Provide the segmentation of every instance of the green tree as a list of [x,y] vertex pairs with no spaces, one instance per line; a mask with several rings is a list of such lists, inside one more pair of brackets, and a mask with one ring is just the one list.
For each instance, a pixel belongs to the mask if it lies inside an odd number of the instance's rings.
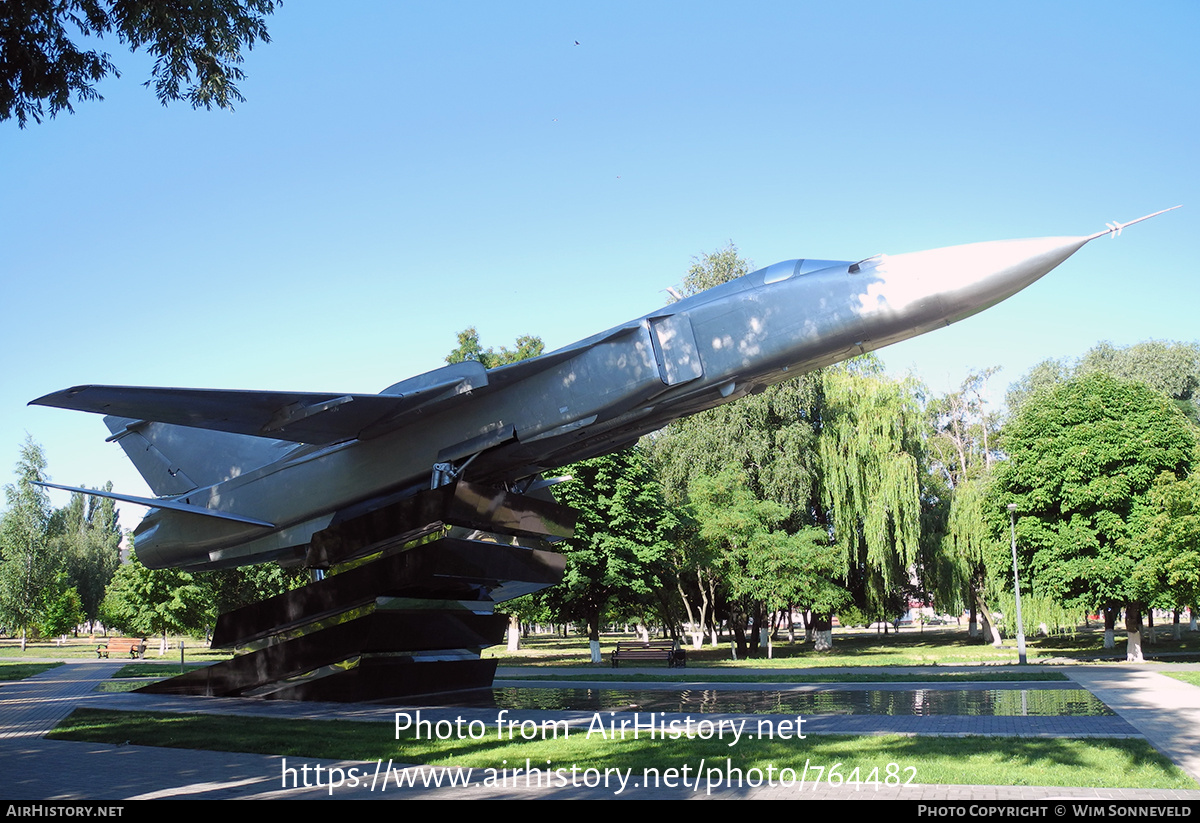
[[825,409],[819,444],[822,472],[822,493],[834,537],[841,556],[839,566],[858,607],[871,617],[888,619],[904,612],[903,594],[909,585],[909,572],[921,559],[922,476],[925,471],[924,420],[916,384],[887,379],[877,359],[858,359],[823,371]]
[[193,631],[200,628],[208,614],[204,590],[196,584],[191,574],[178,569],[147,569],[131,550],[130,560],[118,569],[106,592],[101,608],[102,621],[125,633],[143,636],[157,635],[161,637],[160,654],[166,654],[167,632]]
[[682,292],[684,296],[690,296],[745,275],[750,272],[752,264],[741,257],[736,246],[730,241],[724,248],[694,258],[682,284]]
[[1143,383],[1173,399],[1178,407],[1194,422],[1200,423],[1200,408],[1196,402],[1196,392],[1200,385],[1200,344],[1151,340],[1124,347],[1116,347],[1105,340],[1096,344],[1074,363],[1068,360],[1046,360],[1035,366],[1008,390],[1007,399],[1010,413],[1015,414],[1023,403],[1039,391],[1056,386],[1070,379],[1094,372],[1101,372],[1120,379]]
[[0,4],[0,121],[15,117],[22,129],[30,118],[39,123],[47,113],[52,118],[62,111],[73,112],[72,97],[79,102],[102,99],[95,85],[109,74],[121,76],[108,53],[80,46],[81,39],[111,35],[134,51],[145,48],[155,59],[150,80],[161,103],[185,99],[195,108],[228,108],[245,100],[235,84],[244,79],[242,49],[251,49],[258,41],[269,42],[265,19],[280,4],[278,0],[208,0],[196,3],[165,3],[154,0],[9,0]]
[[611,605],[630,607],[663,586],[663,561],[669,551],[671,533],[679,521],[663,502],[661,490],[647,466],[641,451],[636,448],[582,461],[564,469],[573,479],[556,487],[555,494],[559,502],[576,510],[577,517],[574,536],[564,541],[562,548],[567,561],[563,582],[545,593],[545,601],[561,620],[586,620],[593,662],[599,662],[598,644],[600,627]]
[[46,637],[60,636],[75,630],[84,617],[82,601],[76,589],[70,586],[64,576],[56,587],[57,591],[53,596],[47,598],[40,624],[40,633]]
[[1151,485],[1163,471],[1184,477],[1194,462],[1197,444],[1194,429],[1168,399],[1145,384],[1120,380],[1097,371],[1031,396],[1004,429],[1002,447],[1011,457],[998,467],[989,507],[997,535],[1008,531],[1008,503],[1016,504],[1018,545],[1022,553],[1022,579],[1031,581],[1032,592],[1071,608],[1124,607],[1128,634],[1128,660],[1141,660],[1141,614],[1160,594],[1159,576],[1149,571],[1158,566],[1155,542],[1146,539],[1143,530],[1130,526],[1138,507],[1148,505]]
[[[49,529],[54,553],[65,561],[68,575],[68,585],[75,589],[79,598],[84,620],[96,622],[106,588],[120,564],[120,545],[122,534],[114,503],[109,499],[73,493],[67,506],[55,510],[50,519]],[[112,484],[108,482],[104,490],[111,491]]]
[[813,373],[769,388],[765,391],[677,421],[645,440],[657,472],[671,500],[686,501],[690,484],[698,476],[716,476],[730,466],[739,468],[748,487],[757,498],[778,504],[789,513],[785,519],[792,530],[813,523],[810,509],[816,496],[819,473],[816,424],[821,400],[821,375]]
[[[539,336],[524,335],[517,337],[513,350],[502,346],[498,353],[494,347],[483,348],[476,328],[472,326],[458,333],[458,346],[444,358],[448,364],[470,361],[478,361],[486,368],[491,369],[540,355],[544,352],[544,344]],[[544,611],[545,605],[539,593],[522,598],[506,610],[510,618],[508,649],[513,652],[519,648],[519,623],[521,616],[534,614]]]
[[202,601],[205,605],[204,622],[208,625],[213,625],[219,615],[284,593],[306,585],[309,581],[308,571],[299,567],[286,569],[273,561],[253,565],[195,573],[191,575],[193,583],[200,588]]
[[989,593],[989,560],[1000,548],[984,508],[998,436],[998,416],[988,410],[986,400],[987,382],[999,369],[992,368],[968,375],[957,391],[929,403],[933,432],[929,441],[932,470],[943,479],[949,492],[944,535],[934,561],[932,580],[939,609],[960,612],[965,606],[969,611],[969,636],[976,636],[979,618],[983,620],[985,640],[990,633],[994,644],[999,645],[1000,637],[993,629],[987,600]]
[[540,337],[529,335],[522,335],[516,339],[514,350],[502,346],[498,352],[492,347],[483,350],[476,328],[472,326],[458,333],[458,346],[447,355],[446,362],[450,364],[472,360],[480,362],[484,367],[489,369],[541,355],[544,350],[544,344]]
[[37,483],[45,480],[46,461],[40,446],[27,437],[16,468],[17,484],[4,487],[8,508],[0,521],[0,618],[9,626],[20,630],[22,651],[26,648],[27,631],[43,615],[48,590],[52,587],[61,565],[51,551],[47,533],[50,516],[50,506],[46,492]]
[[1050,389],[1071,379],[1075,366],[1067,359],[1050,359],[1042,360],[1010,386],[1006,394],[1006,403],[1010,415],[1016,415],[1026,401],[1042,391]]
[[1181,410],[1194,422],[1200,422],[1200,407],[1197,407],[1195,393],[1200,384],[1200,344],[1150,340],[1122,348],[1115,347],[1106,341],[1097,344],[1081,358],[1076,371],[1081,375],[1096,371],[1102,372],[1121,379],[1141,382],[1173,399]]
[[1194,470],[1191,475],[1181,481],[1170,473],[1161,474],[1149,491],[1147,504],[1139,509],[1138,533],[1148,546],[1149,552],[1156,560],[1155,574],[1159,577],[1158,586],[1163,596],[1163,607],[1175,609],[1177,618],[1181,607],[1190,606],[1194,616],[1200,603],[1200,476]]
[[850,600],[847,592],[837,582],[837,554],[831,549],[828,533],[817,527],[805,527],[791,533],[778,527],[792,514],[783,505],[757,497],[749,488],[744,475],[735,467],[729,467],[714,476],[700,475],[694,479],[689,493],[690,509],[697,524],[696,539],[704,544],[728,592],[730,622],[740,656],[757,646],[745,636],[750,625],[764,626],[770,612],[791,610],[795,605],[822,614],[833,614]]

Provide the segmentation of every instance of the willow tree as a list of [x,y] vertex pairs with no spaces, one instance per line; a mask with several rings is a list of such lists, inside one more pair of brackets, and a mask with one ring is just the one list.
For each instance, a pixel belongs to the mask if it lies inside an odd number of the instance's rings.
[[[869,615],[883,617],[900,606],[900,595],[910,585],[910,570],[918,561],[921,550],[921,478],[925,458],[924,421],[917,388],[911,381],[893,381],[883,375],[880,362],[873,358],[861,358],[823,371],[824,408],[818,445],[822,472],[821,490],[839,557],[840,570],[859,607]],[[816,625],[819,648],[831,640],[831,614]]]
[[1001,643],[990,618],[991,613],[985,600],[989,587],[989,559],[1000,551],[992,524],[982,508],[992,467],[996,457],[997,417],[987,409],[987,382],[999,369],[994,367],[968,375],[958,390],[932,402],[929,407],[933,432],[930,439],[931,467],[944,481],[950,493],[946,527],[933,578],[936,588],[935,599],[943,610],[969,610],[969,636],[976,637],[979,616],[996,646]]
[[647,445],[661,482],[671,499],[686,500],[690,483],[698,476],[715,476],[731,466],[740,469],[747,487],[760,499],[772,502],[787,510],[784,522],[792,528],[811,523],[811,508],[818,474],[817,435],[814,427],[820,395],[820,375],[812,374],[772,387],[763,392],[675,422],[649,438]]
[[1002,552],[1003,546],[999,545],[986,509],[988,476],[977,476],[963,479],[954,489],[944,544],[943,556],[947,559],[946,572],[939,581],[938,598],[943,607],[966,606],[969,610],[969,636],[977,636],[977,618],[983,621],[985,641],[990,634],[993,645],[1000,646],[1001,638],[991,621],[991,612],[986,602],[989,559]]

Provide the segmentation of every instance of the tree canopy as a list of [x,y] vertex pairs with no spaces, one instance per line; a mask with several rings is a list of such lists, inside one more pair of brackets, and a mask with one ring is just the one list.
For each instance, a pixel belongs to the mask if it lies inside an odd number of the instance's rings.
[[1024,556],[1023,565],[1035,591],[1063,605],[1092,609],[1112,603],[1125,606],[1132,647],[1140,641],[1140,613],[1157,595],[1156,575],[1148,573],[1155,545],[1130,524],[1139,507],[1148,504],[1150,487],[1163,472],[1186,476],[1195,459],[1197,443],[1194,430],[1167,397],[1145,384],[1117,379],[1101,372],[1092,372],[1030,397],[1004,431],[1002,445],[1010,459],[998,467],[990,509],[998,533],[1008,528],[1007,504],[1016,504],[1018,544]]
[[108,53],[79,44],[87,39],[111,35],[134,52],[144,47],[155,59],[150,83],[162,104],[185,99],[195,108],[227,108],[245,100],[236,84],[244,79],[242,49],[252,49],[257,42],[270,42],[264,19],[280,4],[280,0],[206,0],[194,3],[166,3],[159,0],[8,0],[0,4],[0,121],[15,117],[23,129],[30,118],[39,124],[46,115],[52,118],[62,111],[74,112],[72,103],[103,99],[95,85],[109,74],[120,77],[120,71]]
[[1015,414],[1025,402],[1039,392],[1061,384],[1070,379],[1094,372],[1101,372],[1120,379],[1140,382],[1173,399],[1183,412],[1195,422],[1200,422],[1200,408],[1196,403],[1195,393],[1200,384],[1200,344],[1169,341],[1148,340],[1126,347],[1117,347],[1106,341],[1099,342],[1076,361],[1065,359],[1047,359],[1037,364],[1010,387],[1006,397],[1010,412]]
[[1157,585],[1163,597],[1158,605],[1167,608],[1200,605],[1200,474],[1194,472],[1185,479],[1178,479],[1172,474],[1161,474],[1149,492],[1148,503],[1139,510],[1139,533],[1149,552],[1157,561],[1151,572],[1158,576]]
[[871,358],[824,370],[825,417],[819,441],[823,496],[842,559],[841,568],[856,590],[858,603],[871,617],[883,616],[897,590],[908,582],[908,571],[920,554],[921,518],[921,479],[925,469],[924,422],[914,386],[884,377],[879,362]]
[[[54,553],[65,562],[70,585],[76,589],[84,619],[93,621],[99,619],[99,609],[107,586],[120,564],[120,546],[122,534],[113,500],[73,493],[67,506],[54,511],[48,526]],[[111,491],[111,483],[107,483],[104,490]]]
[[445,359],[448,364],[452,364],[467,361],[478,361],[486,368],[490,369],[538,356],[544,352],[544,344],[540,337],[532,335],[523,335],[517,338],[513,349],[502,346],[498,352],[493,347],[483,348],[476,328],[472,326],[458,333],[458,346],[449,353]]
[[48,531],[51,511],[46,491],[35,483],[45,480],[46,461],[40,446],[28,438],[23,446],[16,469],[17,483],[4,487],[8,508],[0,522],[0,619],[10,626],[22,629],[22,648],[27,628],[42,616],[46,598],[60,568],[49,548]]
[[566,469],[573,479],[556,487],[555,498],[577,512],[574,536],[564,541],[562,549],[567,561],[563,582],[545,593],[546,601],[560,618],[585,619],[591,641],[598,640],[601,620],[612,605],[629,608],[663,587],[664,564],[678,520],[663,501],[661,490],[650,471],[639,448],[635,448],[573,464]]
[[190,630],[202,625],[207,614],[207,604],[203,589],[195,583],[192,575],[179,569],[149,569],[139,562],[132,551],[129,561],[119,568],[108,588],[101,609],[104,623],[127,633],[145,636],[157,634],[162,638],[162,651],[166,652],[166,633]]

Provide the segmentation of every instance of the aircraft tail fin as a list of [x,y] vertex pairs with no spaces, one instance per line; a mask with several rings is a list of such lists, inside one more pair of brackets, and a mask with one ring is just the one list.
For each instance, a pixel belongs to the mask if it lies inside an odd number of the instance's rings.
[[224,481],[278,460],[298,445],[288,441],[106,415],[104,421],[113,435],[107,440],[118,443],[156,495],[176,495]]

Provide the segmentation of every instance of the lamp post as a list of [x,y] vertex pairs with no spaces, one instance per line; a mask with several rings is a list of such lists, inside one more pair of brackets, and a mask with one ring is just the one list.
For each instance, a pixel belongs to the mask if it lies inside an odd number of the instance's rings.
[[1018,647],[1019,664],[1025,665],[1027,661],[1021,607],[1021,600],[1017,560],[1015,534],[1015,512],[1017,507],[1015,503],[1011,503],[1007,506],[1010,516],[1010,529],[1016,611],[1016,632]]

